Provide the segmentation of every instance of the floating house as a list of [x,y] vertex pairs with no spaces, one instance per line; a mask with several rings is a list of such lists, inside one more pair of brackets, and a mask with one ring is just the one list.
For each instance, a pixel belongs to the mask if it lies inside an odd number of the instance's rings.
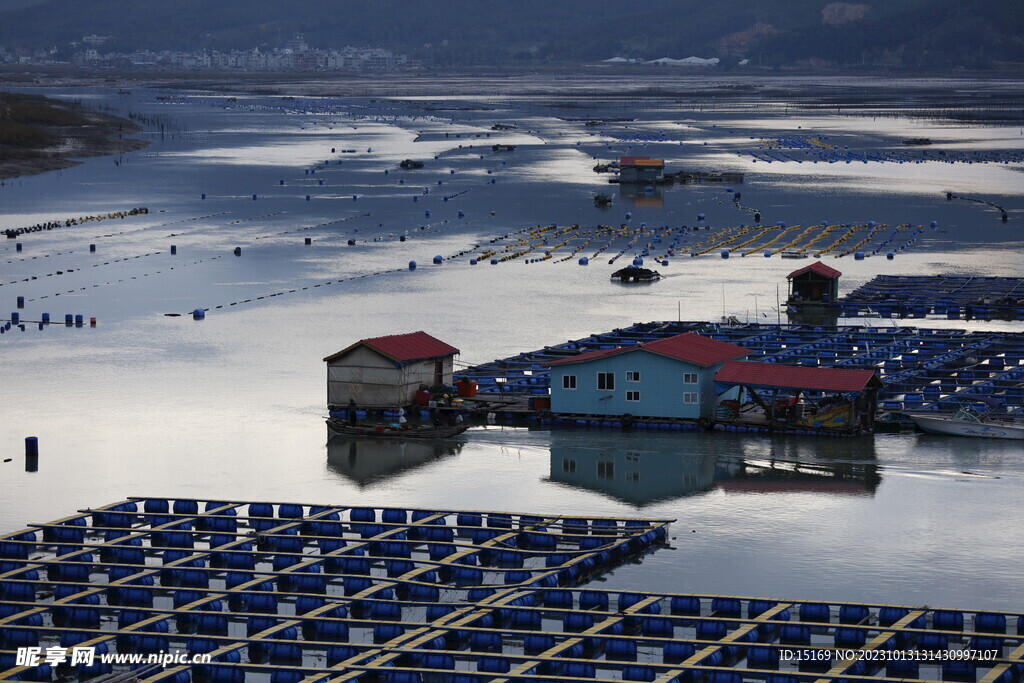
[[648,157],[630,156],[624,156],[619,159],[619,181],[625,183],[653,183],[662,181],[665,162],[661,159],[652,159]]
[[756,426],[785,429],[807,429],[813,431],[859,432],[872,429],[877,405],[877,392],[884,385],[873,370],[797,366],[759,362],[729,361],[714,376],[716,390],[720,396],[729,396],[722,400],[716,413],[716,421],[741,426]]
[[715,405],[714,376],[726,361],[743,358],[750,352],[745,348],[692,333],[685,333],[637,345],[592,351],[550,363],[552,412],[558,414],[616,416],[627,415],[644,418],[696,419],[712,417]]
[[787,277],[789,284],[789,296],[786,304],[798,307],[802,305],[834,305],[838,298],[838,282],[841,272],[818,261],[810,265],[791,272]]
[[338,352],[324,358],[327,365],[329,406],[342,409],[353,399],[360,409],[386,409],[403,407],[411,404],[420,385],[452,384],[454,356],[460,353],[458,349],[422,331],[412,333],[386,336],[361,340]]

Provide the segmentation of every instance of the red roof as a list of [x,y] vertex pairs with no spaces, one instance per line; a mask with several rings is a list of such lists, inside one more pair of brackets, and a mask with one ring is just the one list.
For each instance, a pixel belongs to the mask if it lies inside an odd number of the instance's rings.
[[627,166],[634,165],[636,161],[641,160],[650,160],[650,157],[646,156],[622,156],[619,161],[620,166]]
[[413,361],[444,357],[460,353],[458,349],[422,331],[411,333],[385,336],[374,338],[364,339],[336,353],[324,358],[328,362],[341,357],[359,346],[365,346],[398,363],[405,363]]
[[706,367],[728,360],[747,355],[750,351],[739,346],[693,333],[685,333],[633,346],[621,347],[588,352],[572,357],[548,363],[549,366],[585,362],[603,357],[640,350],[649,352]]
[[857,369],[824,368],[803,366],[793,366],[761,362],[729,361],[715,375],[716,382],[780,388],[846,392],[861,392],[873,379],[880,384],[873,370]]
[[841,276],[842,272],[830,267],[819,261],[816,261],[812,264],[794,271],[787,276],[788,280],[808,272],[813,272],[830,279],[835,279]]

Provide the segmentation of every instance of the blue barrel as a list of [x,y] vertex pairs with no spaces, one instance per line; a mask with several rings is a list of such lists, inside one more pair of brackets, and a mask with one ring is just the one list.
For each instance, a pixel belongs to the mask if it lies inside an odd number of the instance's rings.
[[988,633],[1005,633],[1007,623],[1005,615],[996,613],[977,613],[974,618],[975,630]]
[[373,631],[373,643],[378,644],[385,643],[403,635],[405,631],[401,625],[388,623],[386,624],[375,624]]
[[[25,304],[25,300],[24,296],[17,296],[16,299],[16,305],[18,309],[23,309]],[[14,320],[15,324],[18,320]]]
[[945,610],[936,610],[933,614],[933,628],[945,630],[955,630],[959,631],[963,629],[964,620],[961,612]]
[[819,603],[805,603],[800,605],[799,612],[799,619],[802,621],[807,621],[828,622],[830,619],[830,608],[827,604]]
[[432,260],[434,264],[440,264],[444,261],[443,256],[439,255],[435,255]]
[[656,671],[649,667],[638,665],[631,665],[623,668],[622,676],[623,680],[634,681],[654,681],[656,677]]
[[864,260],[865,256],[864,252],[858,251],[853,254],[855,255],[854,256],[855,260]]
[[609,640],[605,646],[605,656],[607,660],[618,661],[636,661],[637,655],[637,647],[635,642],[631,640]]

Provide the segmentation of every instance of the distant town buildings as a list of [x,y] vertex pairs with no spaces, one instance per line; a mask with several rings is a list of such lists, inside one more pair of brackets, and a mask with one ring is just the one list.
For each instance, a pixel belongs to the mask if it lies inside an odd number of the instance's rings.
[[[96,68],[137,68],[191,70],[292,71],[386,70],[407,66],[409,62],[406,56],[378,47],[313,48],[307,45],[302,35],[295,35],[283,48],[238,50],[223,52],[214,50],[178,51],[171,50],[153,51],[144,49],[128,53],[103,51],[102,46],[112,38],[107,36],[89,35],[71,44],[70,63],[78,66]],[[31,50],[0,47],[0,63],[55,64],[68,63],[67,50]]]

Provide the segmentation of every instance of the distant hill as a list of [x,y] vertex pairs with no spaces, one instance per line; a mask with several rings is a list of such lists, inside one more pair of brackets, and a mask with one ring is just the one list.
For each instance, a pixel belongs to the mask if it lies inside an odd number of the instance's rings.
[[898,69],[990,68],[1002,62],[1024,63],[1024,3],[1017,0],[863,0],[843,3],[824,0],[648,0],[642,3],[607,0],[488,0],[320,0],[314,3],[287,3],[269,0],[0,0],[0,45],[7,47],[57,48],[68,53],[70,43],[90,34],[112,37],[100,49],[110,51],[214,48],[219,50],[281,47],[297,32],[314,48],[353,45],[383,46],[403,52],[430,65],[562,63],[599,60],[615,56],[646,59],[719,56],[725,69],[744,58],[760,66],[887,66]]

